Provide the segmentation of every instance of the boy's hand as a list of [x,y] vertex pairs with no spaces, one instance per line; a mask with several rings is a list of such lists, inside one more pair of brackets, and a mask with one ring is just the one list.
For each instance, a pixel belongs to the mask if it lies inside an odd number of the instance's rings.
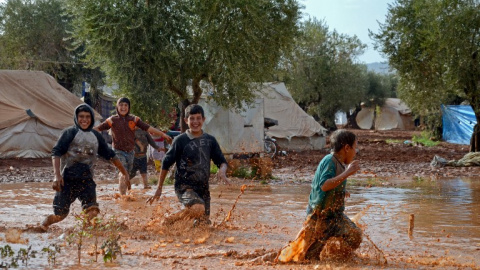
[[165,136],[163,137],[167,142],[169,144],[173,143],[172,142],[172,138],[169,136],[165,134]]
[[217,175],[217,179],[218,181],[223,183],[229,185],[231,184],[229,180],[228,179],[225,174],[218,173],[220,174]]
[[163,187],[159,186],[156,191],[154,196],[151,197],[147,199],[146,203],[149,203],[151,205],[154,201],[159,200],[162,192],[162,188]]
[[348,165],[345,171],[346,172],[348,176],[355,174],[360,168],[359,161],[355,160],[348,164]]
[[53,190],[60,192],[61,191],[63,186],[64,186],[64,181],[62,176],[56,176],[54,182],[53,180],[52,186]]

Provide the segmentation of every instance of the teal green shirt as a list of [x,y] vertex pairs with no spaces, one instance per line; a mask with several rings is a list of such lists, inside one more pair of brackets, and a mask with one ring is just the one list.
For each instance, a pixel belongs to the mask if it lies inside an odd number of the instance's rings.
[[335,188],[326,192],[322,191],[321,188],[325,181],[334,177],[340,174],[345,170],[344,165],[333,156],[333,154],[327,154],[319,164],[315,173],[311,186],[312,187],[309,198],[309,204],[312,209],[327,210],[323,213],[330,214],[339,213],[344,211],[345,205],[346,180]]

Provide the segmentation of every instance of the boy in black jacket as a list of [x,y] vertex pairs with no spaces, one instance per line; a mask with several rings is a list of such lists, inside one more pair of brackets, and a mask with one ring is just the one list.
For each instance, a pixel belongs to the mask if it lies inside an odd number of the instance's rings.
[[46,231],[50,225],[61,221],[66,218],[69,212],[71,204],[78,198],[82,202],[82,207],[90,219],[98,215],[99,209],[96,197],[96,185],[93,179],[93,166],[97,157],[97,153],[101,157],[112,162],[121,172],[128,182],[129,177],[127,172],[111,148],[107,144],[100,133],[92,129],[94,122],[94,113],[92,108],[86,104],[81,104],[75,109],[74,120],[75,125],[64,130],[56,144],[52,150],[52,161],[55,177],[52,187],[56,192],[53,202],[54,214],[47,216],[38,229],[40,231]]
[[151,204],[160,198],[164,181],[171,165],[176,164],[175,181],[175,192],[179,200],[185,207],[185,209],[169,217],[165,220],[164,224],[171,224],[182,219],[195,219],[194,224],[200,222],[209,223],[210,207],[210,193],[209,189],[210,159],[219,167],[218,176],[221,181],[228,183],[226,176],[227,162],[215,137],[203,132],[202,128],[205,120],[203,108],[200,105],[192,104],[185,109],[185,121],[189,127],[188,131],[174,138],[172,146],[167,153],[163,161],[157,189],[155,194],[146,201]]

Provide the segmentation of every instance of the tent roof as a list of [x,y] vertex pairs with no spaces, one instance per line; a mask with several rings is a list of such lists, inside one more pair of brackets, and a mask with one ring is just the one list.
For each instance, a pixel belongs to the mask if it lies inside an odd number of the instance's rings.
[[401,99],[397,98],[388,98],[385,100],[385,104],[383,106],[387,107],[391,107],[398,111],[399,113],[404,115],[406,114],[410,114],[411,112],[411,110]]
[[[9,70],[0,70],[0,129],[12,126],[30,119],[35,118],[48,126],[59,129],[63,129],[74,124],[73,115],[75,107],[83,102],[76,96],[58,84],[54,78],[47,74],[41,71]],[[96,120],[100,120],[102,116],[95,111],[95,116]]]
[[279,138],[285,138],[289,139],[293,137],[310,137],[316,134],[322,135],[326,135],[326,129],[319,124],[314,118],[306,113],[293,99],[284,83],[275,83],[265,83],[261,93],[261,97],[264,98],[264,116],[273,119],[278,120],[278,125],[269,128],[268,133],[271,136]]

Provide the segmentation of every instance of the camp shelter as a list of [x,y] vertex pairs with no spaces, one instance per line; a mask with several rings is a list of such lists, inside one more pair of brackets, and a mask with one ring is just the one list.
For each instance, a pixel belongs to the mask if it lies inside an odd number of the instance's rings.
[[474,127],[477,122],[473,109],[470,105],[441,105],[442,117],[443,131],[442,136],[443,140],[451,143],[469,145],[470,143],[470,139],[473,133]]
[[410,108],[401,100],[397,98],[387,98],[384,103],[380,110],[380,112],[375,115],[375,108],[369,107],[363,107],[361,111],[357,114],[356,119],[358,126],[362,129],[370,129],[374,126],[375,130],[389,130],[393,129],[404,130],[415,130],[414,120]]
[[263,142],[263,124],[264,106],[263,99],[256,99],[251,105],[244,104],[243,110],[239,111],[232,110],[218,106],[214,101],[208,101],[204,98],[201,98],[199,103],[204,109],[206,119],[203,127],[204,131],[214,136],[217,140],[223,153],[227,155],[257,153],[263,152],[264,145]]
[[[48,157],[62,130],[74,124],[73,115],[75,107],[82,103],[80,99],[57,83],[53,77],[41,71],[7,70],[0,70],[0,158],[35,158]],[[101,117],[97,112],[95,117],[99,121]]]
[[278,125],[270,127],[266,134],[275,138],[280,148],[288,150],[322,149],[325,145],[325,141],[326,129],[300,108],[298,104],[293,100],[284,83],[264,83],[258,93],[258,95],[252,104],[244,104],[243,109],[239,111],[220,107],[215,103],[208,99],[206,95],[200,99],[199,103],[204,108],[206,120],[204,124],[204,130],[208,133],[216,137],[224,153],[228,154],[255,153],[259,153],[264,151],[264,144],[263,142],[265,134],[264,123],[264,118],[271,118],[278,121]]
[[265,117],[278,120],[278,125],[270,127],[266,134],[276,139],[278,144],[281,149],[294,150],[318,150],[324,148],[326,141],[325,137],[327,130],[318,123],[313,117],[309,115],[296,103],[287,89],[284,83],[280,82],[264,83],[260,95],[264,101]]

